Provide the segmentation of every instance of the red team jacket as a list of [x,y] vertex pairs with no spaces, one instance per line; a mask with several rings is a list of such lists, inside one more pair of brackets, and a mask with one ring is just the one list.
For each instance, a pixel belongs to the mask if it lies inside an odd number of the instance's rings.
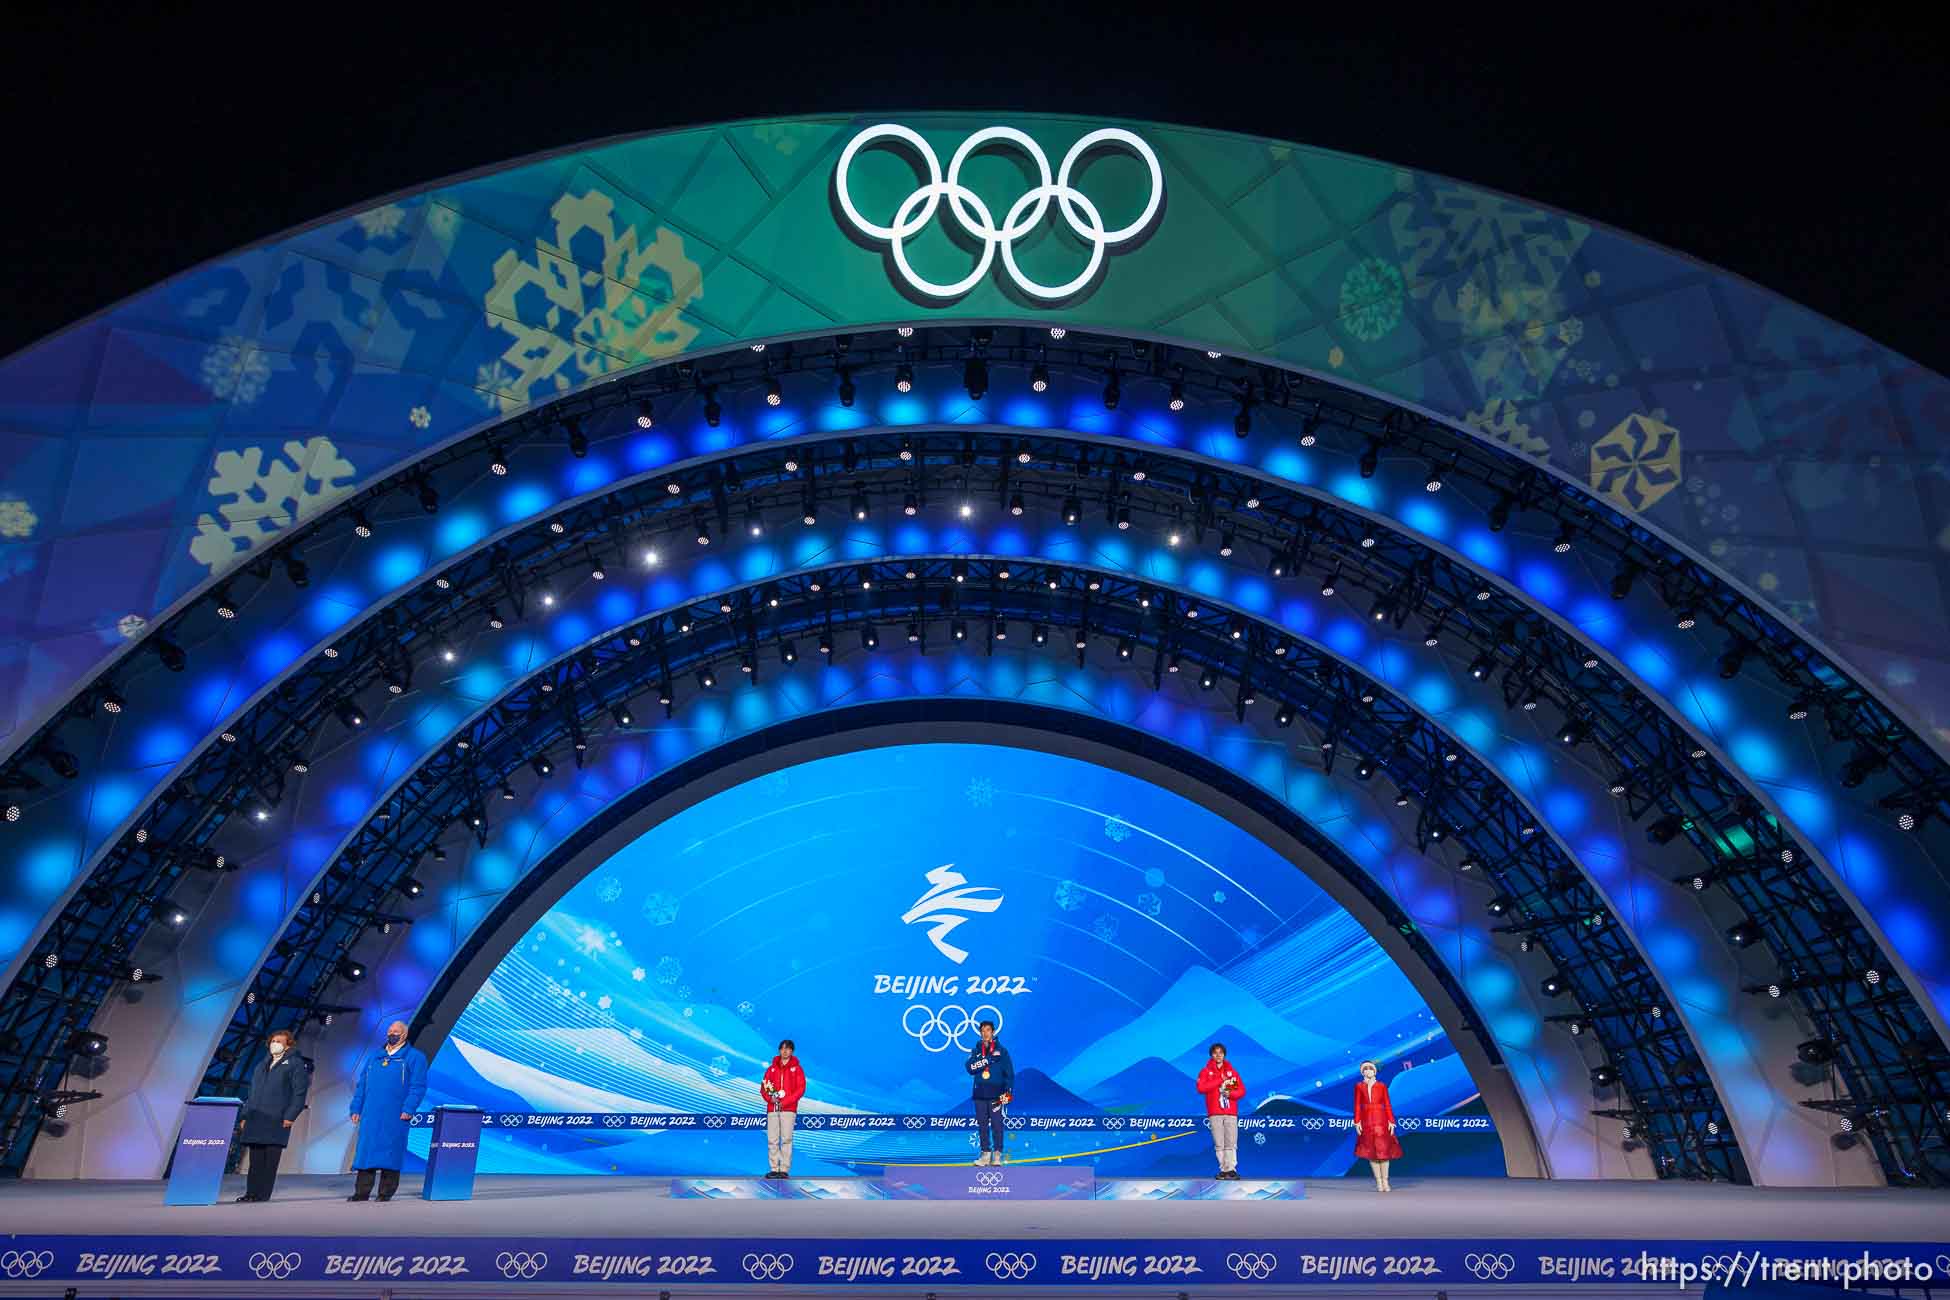
[[[1239,1099],[1245,1091],[1242,1078],[1229,1062],[1217,1063],[1208,1059],[1197,1079],[1196,1088],[1204,1096],[1208,1116],[1224,1114],[1237,1116]],[[1220,1085],[1229,1079],[1231,1084],[1226,1098],[1221,1100]]]
[[763,1077],[763,1083],[783,1096],[774,1097],[761,1090],[766,1102],[767,1112],[778,1111],[796,1112],[798,1102],[806,1092],[806,1078],[797,1054],[783,1062],[776,1054]]
[[1372,1160],[1390,1160],[1402,1158],[1402,1151],[1398,1141],[1388,1128],[1396,1122],[1387,1085],[1378,1080],[1370,1087],[1357,1079],[1354,1085],[1353,1119],[1357,1137],[1355,1157]]

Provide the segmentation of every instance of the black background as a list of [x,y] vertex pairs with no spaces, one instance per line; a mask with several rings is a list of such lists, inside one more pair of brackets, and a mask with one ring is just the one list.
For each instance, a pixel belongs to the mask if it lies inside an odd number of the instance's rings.
[[1945,324],[1947,59],[1918,28],[1877,22],[1903,11],[1734,5],[1693,13],[1611,4],[1285,5],[1277,9],[1005,4],[801,7],[679,0],[623,6],[485,3],[454,9],[375,0],[363,4],[182,7],[176,14],[78,4],[10,9],[0,47],[0,91],[8,105],[0,241],[6,264],[2,355],[190,266],[295,225],[454,173],[605,136],[734,118],[877,109],[1016,108],[1175,122],[1263,134],[1440,172],[1589,216],[1747,276],[1941,370],[1950,370],[1950,325]]

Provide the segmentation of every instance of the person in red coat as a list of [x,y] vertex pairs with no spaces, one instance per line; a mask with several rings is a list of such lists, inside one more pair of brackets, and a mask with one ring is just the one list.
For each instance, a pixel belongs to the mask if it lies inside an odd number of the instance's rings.
[[1236,1169],[1239,1101],[1245,1091],[1243,1079],[1226,1058],[1226,1048],[1222,1042],[1210,1045],[1208,1061],[1201,1070],[1195,1085],[1204,1098],[1219,1169],[1217,1179],[1239,1179]]
[[1360,1066],[1360,1081],[1356,1083],[1353,1116],[1357,1139],[1354,1153],[1356,1157],[1368,1160],[1379,1192],[1390,1192],[1389,1173],[1390,1162],[1401,1157],[1402,1149],[1395,1135],[1396,1123],[1387,1085],[1378,1079],[1378,1067],[1374,1061],[1363,1061]]
[[806,1091],[806,1078],[792,1040],[785,1038],[764,1074],[761,1083],[761,1093],[766,1103],[768,1147],[771,1168],[766,1177],[771,1180],[789,1178],[797,1106]]

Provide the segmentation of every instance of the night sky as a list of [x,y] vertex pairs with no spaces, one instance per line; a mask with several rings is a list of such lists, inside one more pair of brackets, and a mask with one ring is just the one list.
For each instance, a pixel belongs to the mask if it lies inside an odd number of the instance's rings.
[[1268,13],[1221,5],[772,6],[646,3],[626,7],[377,5],[194,7],[195,22],[77,3],[10,8],[0,61],[7,111],[7,189],[0,231],[8,262],[0,354],[9,353],[180,270],[295,225],[454,173],[597,138],[731,118],[876,109],[1013,108],[1159,120],[1263,134],[1427,169],[1564,208],[1741,273],[1943,371],[1950,371],[1944,166],[1948,60],[1915,30],[1846,18],[1743,5],[1669,24],[1647,5],[1282,6]]

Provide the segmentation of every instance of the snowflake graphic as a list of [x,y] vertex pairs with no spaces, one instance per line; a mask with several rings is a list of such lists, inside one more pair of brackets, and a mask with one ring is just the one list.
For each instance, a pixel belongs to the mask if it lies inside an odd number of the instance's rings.
[[1239,937],[1242,945],[1249,948],[1258,946],[1261,938],[1260,932],[1255,927],[1248,927],[1240,931]]
[[1567,346],[1573,346],[1581,340],[1584,330],[1584,326],[1582,320],[1576,317],[1569,317],[1559,323],[1556,331],[1558,339]]
[[968,784],[964,793],[973,807],[988,807],[992,805],[994,797],[994,788],[992,780],[986,777],[972,777]]
[[597,1001],[598,1007],[603,1010],[608,1010],[612,1005],[612,997],[606,994],[599,997]]
[[206,513],[197,517],[197,533],[190,543],[191,556],[217,574],[226,570],[272,535],[307,519],[349,492],[357,468],[340,456],[331,439],[320,435],[303,442],[285,441],[283,458],[267,457],[265,447],[218,452],[207,488],[213,495],[230,498],[217,508],[223,522]]
[[1149,916],[1156,917],[1162,914],[1163,900],[1159,894],[1147,891],[1139,894],[1135,901],[1138,908]]
[[799,131],[795,128],[774,122],[757,126],[753,130],[754,138],[760,142],[770,144],[780,155],[789,156],[796,152],[800,144]]
[[598,888],[598,897],[605,904],[613,904],[621,898],[623,891],[622,881],[616,877],[611,877],[604,880]]
[[481,366],[477,370],[475,388],[489,411],[503,412],[515,409],[523,404],[523,400],[515,385],[518,375],[498,360]]
[[644,968],[640,966],[635,966],[630,973],[630,977],[633,981],[641,983],[646,979],[647,974]]
[[1523,421],[1517,404],[1509,398],[1491,398],[1482,409],[1469,412],[1465,419],[1467,425],[1523,453],[1538,457],[1546,456],[1550,449],[1548,441],[1531,435],[1531,427]]
[[38,522],[37,515],[26,502],[16,498],[0,498],[0,537],[17,539],[29,537]]
[[1214,889],[1212,896],[1213,902],[1217,904],[1223,904],[1227,897],[1226,892],[1222,889]]
[[1156,889],[1163,887],[1166,878],[1163,870],[1155,867],[1145,870],[1143,878],[1145,883],[1149,888]]
[[1103,832],[1112,842],[1121,843],[1128,839],[1132,832],[1132,828],[1129,823],[1115,816],[1106,816],[1103,825]]
[[674,896],[661,892],[653,892],[645,897],[641,909],[644,919],[658,926],[666,926],[675,922],[679,912],[679,902]]
[[592,927],[584,926],[580,930],[574,942],[576,949],[586,956],[597,956],[607,950],[607,943],[603,934]]
[[431,415],[429,409],[423,405],[419,405],[412,408],[409,413],[409,420],[415,427],[423,430],[429,427],[431,422]]
[[241,405],[250,405],[261,395],[271,376],[271,365],[256,344],[240,335],[228,335],[207,350],[200,364],[200,379],[214,396]]
[[1378,258],[1368,258],[1354,265],[1344,276],[1340,290],[1340,315],[1349,333],[1364,342],[1374,342],[1392,331],[1400,322],[1403,302],[1403,279],[1400,271],[1393,265]]
[[676,989],[676,995],[680,1001],[689,1001],[693,995],[693,991],[692,986],[685,984],[679,984]]
[[1592,444],[1590,454],[1590,483],[1593,489],[1626,510],[1642,513],[1682,483],[1680,431],[1651,416],[1634,413]]
[[1264,1131],[1256,1131],[1253,1135],[1253,1140],[1256,1145],[1264,1145],[1267,1139]]
[[683,1007],[682,1015],[686,1018],[693,1018],[695,1014],[694,1008],[689,1006]]
[[[564,194],[552,207],[553,234],[538,238],[531,262],[514,248],[502,253],[493,266],[493,283],[482,301],[487,325],[512,337],[501,358],[516,371],[511,386],[519,401],[531,400],[538,385],[548,384],[558,393],[609,373],[684,351],[700,329],[681,315],[702,293],[701,268],[685,255],[683,237],[661,226],[645,248],[634,225],[618,229],[612,198],[594,189],[580,195]],[[593,243],[601,247],[600,265],[581,266],[568,252]]]
[[1076,911],[1083,905],[1085,895],[1082,887],[1072,880],[1066,879],[1059,883],[1054,892],[1054,900],[1061,910]]
[[658,983],[669,986],[676,986],[682,975],[682,963],[677,957],[667,955],[660,958],[655,967],[655,973]]
[[134,639],[140,635],[147,625],[147,618],[138,614],[130,613],[118,620],[117,627],[118,632],[126,639]]
[[749,1020],[755,1015],[755,1004],[749,1000],[741,1000],[736,1005],[735,1010],[740,1017]]
[[353,220],[369,240],[386,239],[397,234],[406,215],[404,210],[395,204],[389,204],[354,216]]
[[1118,919],[1108,914],[1100,914],[1092,920],[1091,930],[1096,937],[1105,942],[1110,942],[1115,940],[1119,931]]

